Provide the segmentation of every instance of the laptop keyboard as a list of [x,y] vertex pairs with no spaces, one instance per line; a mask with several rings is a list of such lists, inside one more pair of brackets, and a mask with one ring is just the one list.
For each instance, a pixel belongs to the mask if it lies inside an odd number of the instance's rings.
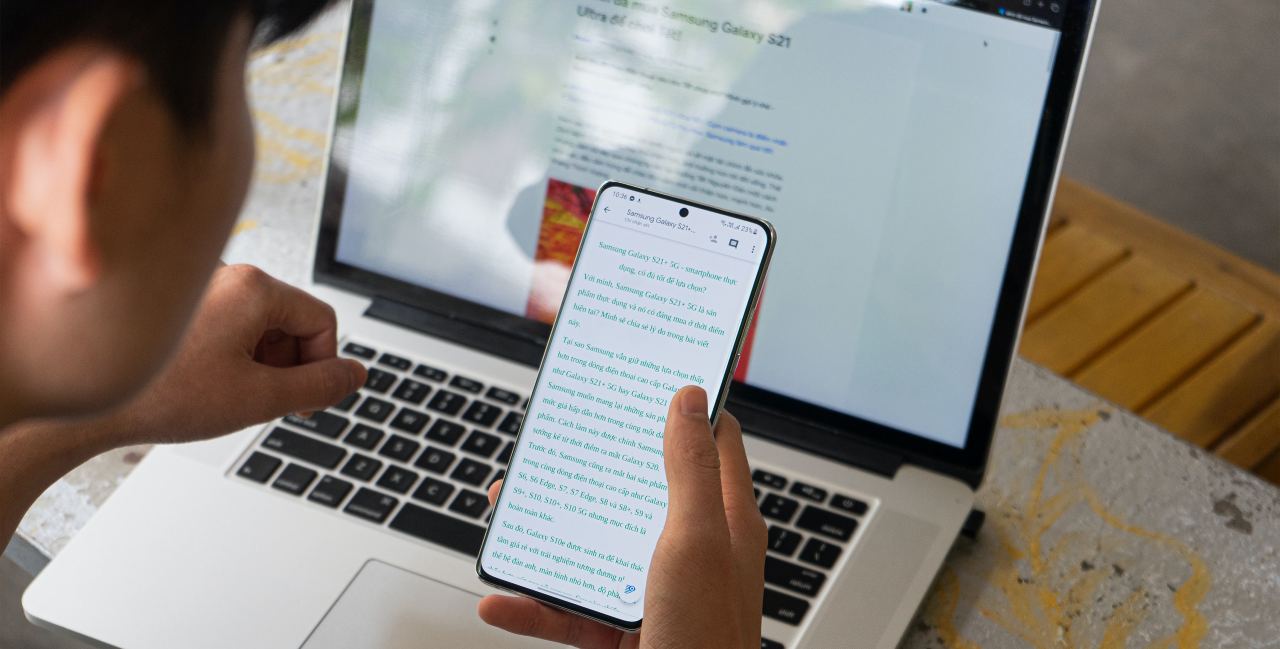
[[[768,550],[765,562],[765,591],[762,611],[764,616],[794,626],[801,624],[813,602],[820,594],[830,575],[856,536],[869,510],[865,501],[804,482],[790,479],[776,472],[755,468],[752,474],[757,500],[768,527]],[[762,649],[782,649],[782,643],[762,639]]]
[[234,474],[290,495],[475,557],[479,554],[489,511],[486,488],[504,475],[528,401],[519,393],[350,341],[343,346],[340,355],[365,362],[370,373],[364,387],[335,406],[306,418],[291,414],[269,425]]
[[[370,372],[364,387],[333,407],[304,418],[292,414],[269,424],[235,471],[235,476],[271,487],[276,491],[473,556],[478,556],[489,516],[487,488],[505,474],[528,400],[523,394],[353,342],[346,342],[340,355],[365,362]],[[769,527],[762,615],[798,627],[856,534],[869,509],[865,501],[757,468],[752,475],[759,507]],[[783,649],[783,644],[763,638],[762,649]]]

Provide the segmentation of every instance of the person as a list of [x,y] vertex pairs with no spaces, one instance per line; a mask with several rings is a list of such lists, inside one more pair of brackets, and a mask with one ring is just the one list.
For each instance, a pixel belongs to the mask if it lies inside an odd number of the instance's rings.
[[[222,266],[218,260],[245,197],[253,163],[253,132],[245,91],[245,69],[250,48],[281,38],[310,21],[327,3],[322,0],[249,0],[209,3],[152,0],[0,0],[0,538],[9,540],[25,511],[48,486],[79,464],[111,448],[144,443],[178,443],[215,437],[287,414],[326,408],[361,387],[367,375],[360,362],[337,358],[337,326],[332,308],[250,266]],[[491,596],[481,600],[478,613],[486,622],[510,631],[583,647],[758,647],[766,531],[755,502],[739,426],[727,413],[711,431],[705,392],[690,386],[673,397],[664,445],[672,502],[649,577],[643,630],[630,635],[522,598]]]

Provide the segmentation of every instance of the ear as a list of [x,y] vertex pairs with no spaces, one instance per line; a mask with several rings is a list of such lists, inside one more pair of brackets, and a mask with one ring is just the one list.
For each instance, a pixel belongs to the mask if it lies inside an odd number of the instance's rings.
[[7,220],[20,239],[26,257],[55,290],[78,292],[94,284],[101,273],[101,255],[92,235],[92,205],[103,158],[100,148],[104,129],[121,103],[145,82],[144,70],[139,63],[113,50],[98,46],[80,45],[57,50],[20,75],[0,100],[0,218]]

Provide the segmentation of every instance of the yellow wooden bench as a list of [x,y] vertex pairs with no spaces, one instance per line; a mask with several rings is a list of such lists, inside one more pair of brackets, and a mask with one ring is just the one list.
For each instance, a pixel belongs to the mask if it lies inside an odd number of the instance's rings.
[[1023,356],[1140,415],[1171,432],[1273,482],[1280,485],[1280,277],[1076,182],[1065,178],[1060,183],[1032,295],[1020,352]]

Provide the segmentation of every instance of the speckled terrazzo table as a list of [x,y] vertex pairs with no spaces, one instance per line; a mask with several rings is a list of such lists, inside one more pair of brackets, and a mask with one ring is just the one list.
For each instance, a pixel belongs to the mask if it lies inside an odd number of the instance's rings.
[[[978,506],[989,515],[976,540],[959,539],[902,645],[911,648],[1056,648],[1280,647],[1280,491],[1025,361],[1015,362],[987,479],[978,494]],[[250,81],[258,127],[259,163],[252,193],[224,257],[230,263],[255,263],[278,277],[295,283],[304,281],[346,12],[343,5],[300,37],[259,54],[250,67]],[[128,474],[148,449],[128,447],[94,459],[51,487],[25,517],[8,554],[33,571],[61,550]]]

